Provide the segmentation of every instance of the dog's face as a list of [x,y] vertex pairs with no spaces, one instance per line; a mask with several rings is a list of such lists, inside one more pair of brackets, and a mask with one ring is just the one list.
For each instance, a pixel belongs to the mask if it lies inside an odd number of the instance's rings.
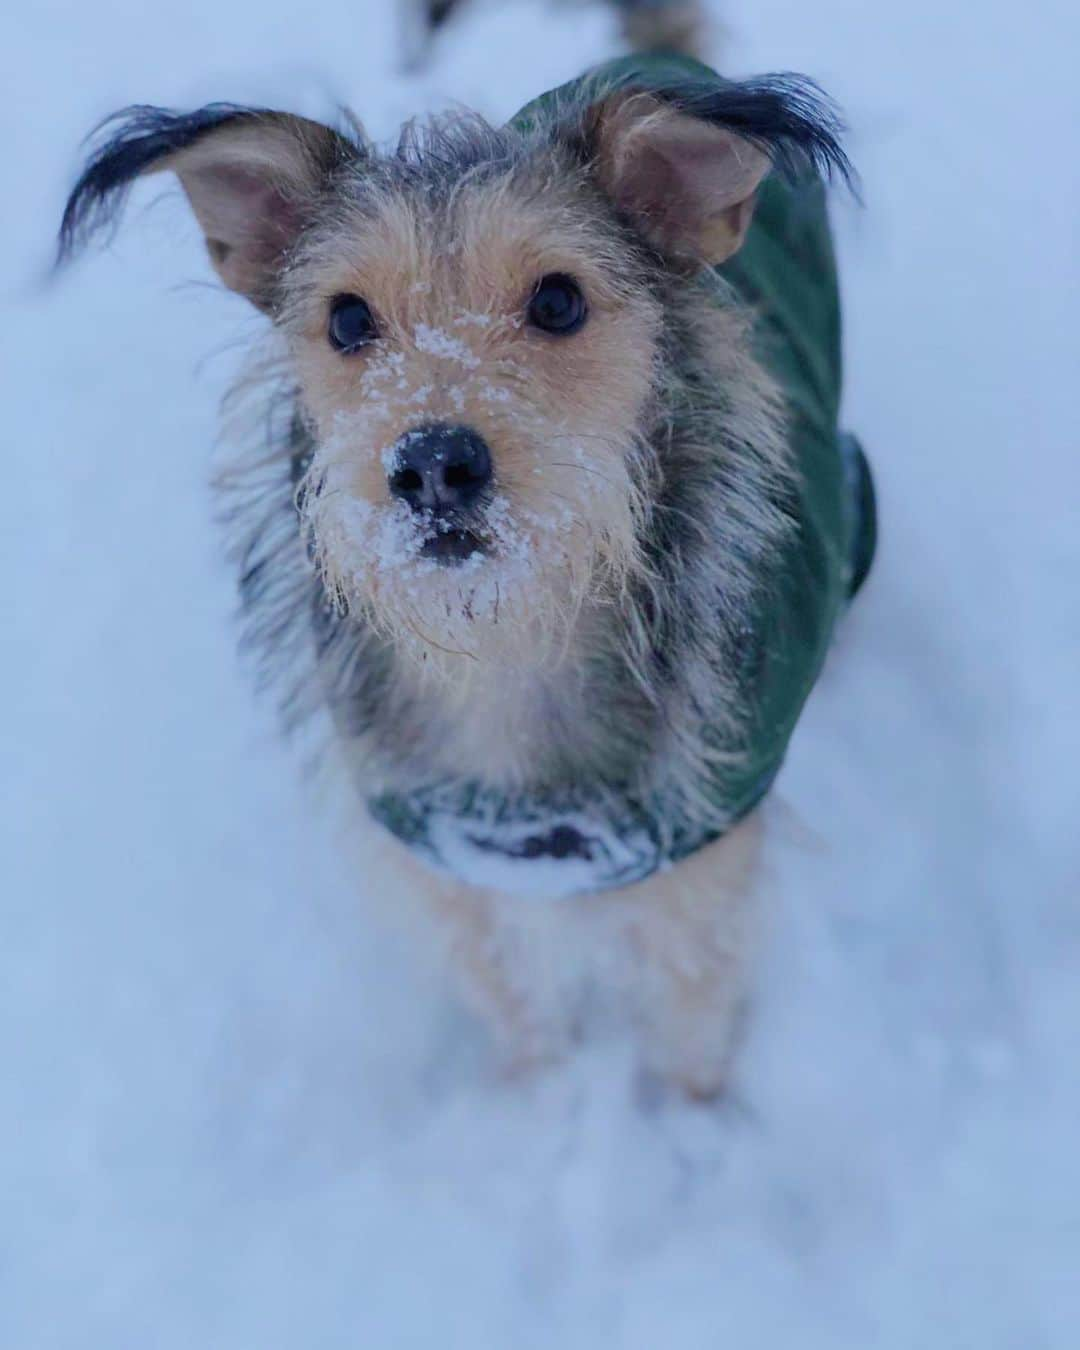
[[727,257],[742,241],[769,158],[762,149],[709,119],[688,115],[645,93],[619,93],[521,130],[496,131],[476,119],[460,119],[407,134],[395,154],[381,155],[363,140],[284,114],[210,108],[186,118],[139,111],[89,167],[68,205],[67,236],[139,173],[169,168],[179,176],[204,231],[211,258],[223,281],[269,314],[283,338],[314,448],[297,496],[316,561],[332,597],[423,661],[438,651],[530,667],[563,644],[585,602],[611,600],[641,561],[642,531],[663,466],[655,450],[667,414],[659,401],[667,283]]
[[290,270],[281,320],[317,448],[301,496],[324,579],[346,607],[361,610],[408,649],[432,646],[512,663],[536,661],[542,648],[555,651],[582,599],[616,588],[637,557],[644,471],[642,429],[647,422],[663,314],[624,236],[599,198],[570,169],[554,181],[528,161],[507,171],[480,174],[444,196],[385,175],[352,184],[330,225],[315,224]]

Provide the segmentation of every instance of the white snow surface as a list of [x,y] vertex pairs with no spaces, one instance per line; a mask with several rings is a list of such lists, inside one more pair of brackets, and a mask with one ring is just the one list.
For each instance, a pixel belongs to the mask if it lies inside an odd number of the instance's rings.
[[178,193],[140,187],[117,240],[54,284],[42,279],[80,136],[102,115],[132,101],[189,107],[217,98],[274,104],[317,116],[348,101],[381,137],[412,112],[457,101],[500,117],[614,48],[614,22],[602,10],[478,1],[418,76],[396,70],[394,18],[384,0],[155,5],[44,3],[6,9],[2,368],[7,506],[0,543],[10,588],[4,609],[0,1141],[0,1344],[8,1350],[153,1350],[384,1347],[885,1350],[1066,1350],[1080,1343],[1080,832],[1077,828],[1080,436],[1077,429],[1077,10],[1071,0],[965,5],[730,0],[727,70],[804,69],[846,106],[868,205],[835,207],[846,300],[847,422],[863,436],[877,472],[884,535],[877,567],[800,726],[772,804],[771,899],[754,1015],[727,1103],[691,1109],[643,1088],[616,1033],[533,1082],[501,1081],[479,1030],[458,1010],[407,929],[371,916],[390,886],[350,845],[342,801],[306,782],[235,653],[234,600],[207,489],[219,396],[260,319],[212,286],[195,225]]

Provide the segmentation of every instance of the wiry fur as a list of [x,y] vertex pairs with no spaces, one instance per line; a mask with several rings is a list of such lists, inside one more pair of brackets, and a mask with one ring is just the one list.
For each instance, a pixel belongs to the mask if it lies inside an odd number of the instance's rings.
[[[235,525],[246,631],[265,678],[280,681],[289,721],[327,704],[363,790],[404,789],[440,778],[478,779],[506,790],[585,783],[630,794],[706,831],[725,826],[711,775],[740,755],[746,701],[740,652],[760,589],[769,585],[789,531],[790,468],[781,397],[751,350],[751,318],[688,251],[675,255],[657,225],[611,187],[615,170],[600,161],[638,110],[660,133],[687,118],[767,155],[782,172],[848,171],[832,112],[811,83],[786,75],[740,84],[632,90],[591,85],[505,129],[462,115],[408,125],[393,153],[377,155],[354,124],[339,132],[267,112],[218,105],[187,116],[140,108],[121,115],[74,188],[61,229],[62,257],[111,219],[135,175],[175,166],[202,222],[218,272],[274,318],[273,350],[232,398],[233,427],[245,422],[254,448],[221,476],[227,513]],[[491,445],[498,472],[482,511],[494,554],[449,570],[419,556],[419,521],[388,495],[387,477],[400,435],[430,419],[474,425]],[[564,344],[529,331],[520,318],[538,275],[567,272],[583,281],[591,316],[580,337]],[[326,344],[326,306],[336,294],[365,294],[379,314],[382,343],[345,361]],[[229,236],[232,217],[205,197],[224,172],[230,191],[258,191],[265,237]],[[271,169],[253,186],[234,164],[252,143]],[[736,240],[747,215],[722,203],[712,214]],[[212,159],[214,143],[231,146],[224,170]]]

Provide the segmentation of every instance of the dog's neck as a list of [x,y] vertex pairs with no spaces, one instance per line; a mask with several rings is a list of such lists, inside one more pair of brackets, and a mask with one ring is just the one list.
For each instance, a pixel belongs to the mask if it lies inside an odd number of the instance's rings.
[[582,777],[625,778],[648,738],[649,708],[616,660],[605,655],[618,649],[617,635],[609,631],[616,615],[611,605],[589,604],[583,607],[564,643],[543,661],[514,664],[435,650],[386,653],[392,674],[384,684],[387,694],[373,721],[374,737],[394,778],[415,768],[419,779],[464,778],[517,791],[539,782],[579,781]]

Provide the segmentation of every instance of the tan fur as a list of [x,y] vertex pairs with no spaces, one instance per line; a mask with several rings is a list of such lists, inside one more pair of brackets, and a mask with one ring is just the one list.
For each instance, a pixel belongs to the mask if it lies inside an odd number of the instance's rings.
[[692,1096],[706,1100],[722,1091],[736,1043],[747,992],[747,969],[753,948],[763,840],[761,813],[754,813],[716,842],[627,892],[627,903],[638,910],[631,929],[637,949],[640,974],[636,989],[643,1050],[647,1066],[681,1085]]

